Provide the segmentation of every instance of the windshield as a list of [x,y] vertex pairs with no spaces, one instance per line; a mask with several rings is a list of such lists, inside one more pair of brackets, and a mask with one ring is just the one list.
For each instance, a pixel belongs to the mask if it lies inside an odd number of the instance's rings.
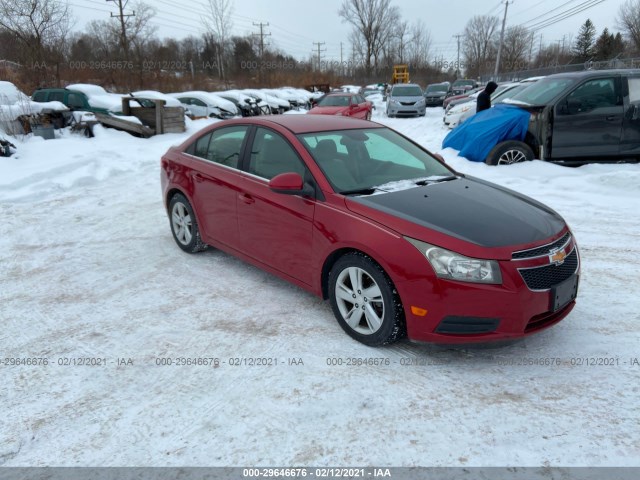
[[531,85],[533,83],[526,83],[528,84],[523,84],[498,92],[492,96],[492,103],[500,103],[507,99],[509,99]]
[[569,86],[573,84],[577,80],[570,78],[546,78],[533,83],[518,93],[510,97],[509,101],[513,103],[521,103],[529,105],[545,105],[567,88]]
[[391,95],[393,97],[403,97],[422,96],[422,92],[420,87],[416,86],[397,86],[393,88]]
[[472,80],[456,80],[453,85],[453,87],[464,86],[472,86],[474,85],[474,81]]
[[335,107],[350,106],[350,96],[340,95],[342,96],[327,96],[318,102],[318,106],[327,107]]
[[448,85],[444,84],[440,84],[436,85],[432,85],[428,86],[426,92],[430,93],[433,92],[447,92],[449,88]]
[[391,183],[412,180],[416,181],[434,177],[450,177],[454,173],[428,153],[395,132],[386,128],[375,128],[302,134],[298,136],[323,172],[334,189],[341,193],[372,189]]

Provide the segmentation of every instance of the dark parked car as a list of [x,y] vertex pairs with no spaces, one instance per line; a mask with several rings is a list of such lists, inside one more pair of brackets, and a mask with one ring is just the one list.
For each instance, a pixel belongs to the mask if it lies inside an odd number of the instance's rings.
[[478,84],[475,80],[471,79],[457,79],[451,86],[448,96],[452,96],[461,95],[467,93],[471,90],[478,88]]
[[322,97],[317,103],[308,113],[318,115],[329,115],[346,116],[370,120],[372,113],[372,103],[368,101],[360,94],[344,93],[331,93]]
[[418,144],[383,125],[356,119],[321,115],[286,115],[222,121],[204,129],[166,152],[161,161],[162,194],[174,239],[181,249],[192,254],[213,245],[328,300],[340,325],[351,337],[368,345],[384,345],[407,335],[414,340],[448,343],[485,342],[523,337],[561,321],[574,307],[579,275],[579,258],[575,240],[564,219],[545,205],[508,189],[456,172]]
[[510,98],[508,102],[528,111],[531,115],[526,136],[517,140],[510,139],[495,146],[485,160],[490,164],[506,164],[538,158],[542,160],[572,163],[582,163],[592,161],[614,161],[631,160],[636,161],[640,158],[640,70],[604,70],[600,71],[587,71],[552,75],[542,79]]
[[428,85],[424,92],[425,100],[427,107],[442,106],[445,99],[450,88],[450,82],[445,82],[441,83],[432,84]]

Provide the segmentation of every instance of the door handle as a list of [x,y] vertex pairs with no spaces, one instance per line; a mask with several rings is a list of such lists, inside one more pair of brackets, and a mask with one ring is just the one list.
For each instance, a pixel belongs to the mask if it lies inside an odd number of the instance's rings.
[[199,183],[204,181],[204,177],[200,174],[198,173],[193,173],[192,176],[196,182],[200,182]]
[[249,205],[255,203],[255,200],[248,194],[244,193],[240,193],[238,196],[240,200]]
[[607,116],[606,119],[606,121],[614,121],[618,118],[615,116]]

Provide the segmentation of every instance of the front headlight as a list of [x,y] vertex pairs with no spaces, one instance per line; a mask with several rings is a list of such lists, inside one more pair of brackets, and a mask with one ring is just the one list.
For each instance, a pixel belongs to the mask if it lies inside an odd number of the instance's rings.
[[409,242],[417,248],[426,258],[429,262],[439,278],[466,282],[490,284],[502,284],[502,279],[499,265],[497,261],[470,258],[442,248],[408,237],[403,237]]
[[417,106],[421,106],[425,104],[426,104],[426,100],[423,98],[419,100],[416,104]]
[[399,101],[391,99],[389,101],[390,104],[395,105],[400,105]]
[[467,105],[463,107],[462,107],[460,111],[460,113],[463,113],[470,110],[472,107],[471,105]]

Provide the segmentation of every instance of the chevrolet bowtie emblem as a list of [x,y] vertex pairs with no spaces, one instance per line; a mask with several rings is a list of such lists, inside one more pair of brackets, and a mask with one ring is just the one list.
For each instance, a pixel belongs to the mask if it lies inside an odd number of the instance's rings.
[[554,252],[549,255],[549,259],[550,263],[559,265],[563,263],[567,255],[564,250],[560,250],[555,252]]

